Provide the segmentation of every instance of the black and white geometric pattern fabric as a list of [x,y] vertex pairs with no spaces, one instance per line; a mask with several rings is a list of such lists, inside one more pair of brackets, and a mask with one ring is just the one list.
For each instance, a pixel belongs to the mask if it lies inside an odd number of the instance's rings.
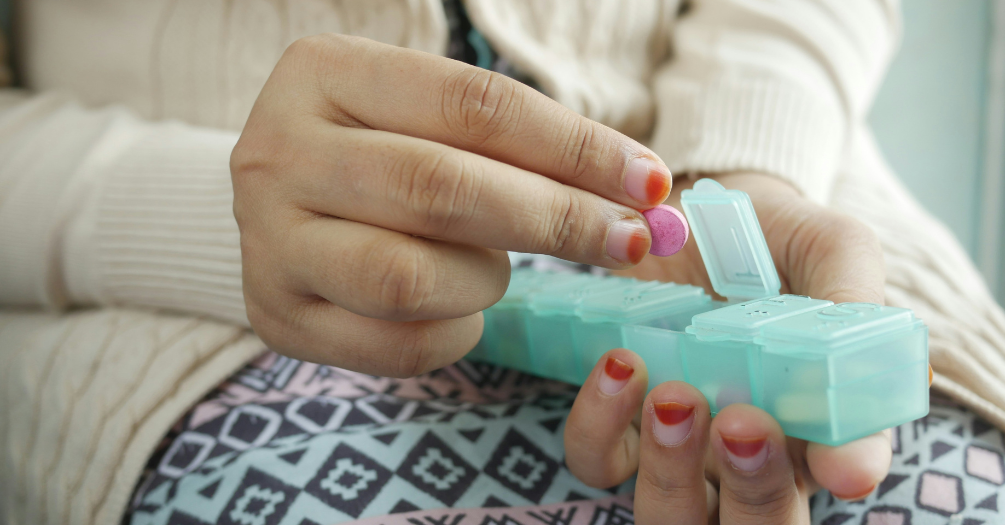
[[893,460],[889,475],[867,499],[854,503],[842,502],[825,493],[819,494],[810,502],[815,525],[996,525],[1005,523],[1005,513],[999,513],[999,500],[1005,480],[1003,434],[978,416],[949,401],[932,395],[930,416],[893,429]]
[[445,507],[522,506],[560,502],[571,499],[602,498],[633,490],[630,483],[612,492],[588,487],[575,479],[563,465],[562,437],[565,417],[575,397],[575,389],[569,386],[566,393],[546,393],[505,403],[478,405],[444,399],[424,400],[408,399],[385,393],[375,393],[352,399],[316,396],[271,403],[244,404],[175,436],[138,494],[130,522],[136,524],[193,523],[230,523],[248,525],[335,523],[405,511]]

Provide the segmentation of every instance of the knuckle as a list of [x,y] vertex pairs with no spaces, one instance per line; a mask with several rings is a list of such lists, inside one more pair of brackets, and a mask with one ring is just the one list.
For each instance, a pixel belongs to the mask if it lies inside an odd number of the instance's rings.
[[443,90],[442,109],[445,121],[454,135],[477,146],[501,137],[513,128],[519,118],[524,95],[515,82],[498,73],[471,67],[463,69],[447,78]]
[[257,301],[252,300],[246,292],[246,312],[250,326],[257,336],[267,343],[276,339],[275,335],[277,335],[274,330],[275,324],[272,320],[270,315],[259,305]]
[[298,61],[302,60],[311,61],[323,60],[327,61],[335,54],[346,48],[362,44],[366,40],[358,37],[333,33],[322,33],[297,39],[289,45],[281,58],[281,61]]
[[246,299],[246,307],[249,323],[256,336],[260,338],[269,348],[285,355],[297,354],[303,345],[302,335],[307,324],[307,309],[298,305],[288,305],[279,312],[267,301]]
[[300,38],[291,43],[287,48],[284,57],[299,57],[316,56],[325,54],[331,50],[338,40],[339,35],[329,34],[318,34]]
[[664,475],[651,468],[639,469],[637,486],[642,485],[648,487],[650,498],[670,508],[687,506],[691,504],[691,499],[694,492],[694,487],[683,480],[670,476]]
[[240,231],[243,235],[248,229],[250,224],[254,223],[255,213],[270,202],[274,202],[276,193],[268,190],[275,182],[274,177],[269,176],[273,171],[273,165],[276,157],[268,158],[269,152],[249,145],[251,141],[259,141],[255,138],[242,136],[233,150],[230,159],[231,184],[233,193],[232,211]]
[[540,227],[535,234],[535,245],[538,252],[552,254],[562,254],[570,247],[579,246],[584,233],[584,225],[580,217],[582,206],[581,200],[570,192],[559,192],[545,211],[546,215],[545,220],[539,221]]
[[405,200],[408,204],[408,208],[414,211],[424,223],[426,229],[443,234],[466,227],[474,217],[484,180],[483,176],[461,157],[451,153],[441,153],[436,155],[419,156],[414,162],[405,162],[402,167],[403,173],[398,178],[404,185]]
[[850,216],[844,216],[845,218],[843,222],[845,227],[849,233],[849,236],[865,246],[875,249],[878,251],[880,247],[880,242],[878,236],[873,229],[864,223]]
[[599,173],[605,155],[608,142],[601,139],[598,132],[597,125],[583,118],[576,115],[571,126],[566,148],[566,154],[562,159],[565,165],[561,167],[561,172],[569,174],[571,182],[577,180],[591,173]]
[[433,337],[428,325],[424,323],[409,327],[392,368],[394,377],[406,378],[416,376],[428,371],[433,358],[432,350],[433,346]]
[[277,251],[260,234],[241,234],[240,241],[242,260],[242,285],[247,317],[252,330],[271,348],[281,351],[298,346],[307,325],[308,309],[282,281],[274,278],[276,271],[275,261],[271,256]]
[[728,491],[728,496],[734,502],[730,506],[733,512],[741,516],[755,516],[769,523],[784,523],[789,515],[799,508],[796,492],[789,486],[780,486],[769,489],[758,482],[757,486],[734,487],[720,488],[723,492]]
[[301,38],[290,44],[280,59],[273,74],[267,82],[267,87],[274,82],[287,85],[285,90],[295,89],[302,97],[281,97],[287,106],[321,115],[342,126],[362,128],[368,127],[343,108],[342,92],[349,83],[346,79],[359,78],[361,68],[371,64],[375,56],[382,57],[382,52],[373,41],[362,37],[329,33],[325,33]]
[[249,176],[257,172],[264,171],[270,163],[269,160],[270,156],[268,150],[257,146],[259,142],[266,142],[259,139],[257,135],[252,132],[246,131],[240,138],[231,152],[229,160],[229,165],[232,181],[236,186],[243,183]]
[[380,260],[384,261],[379,283],[378,297],[382,316],[390,320],[406,320],[420,312],[425,305],[429,304],[436,289],[436,271],[430,255],[419,242],[408,241],[393,243],[382,249],[378,256]]
[[828,222],[834,230],[845,232],[845,236],[866,236],[870,234],[871,230],[864,223],[853,217],[844,213],[828,210],[831,215]]
[[612,439],[607,433],[590,426],[587,419],[580,410],[587,407],[574,405],[573,411],[567,419],[564,434],[564,440],[568,456],[574,456],[578,461],[574,462],[584,465],[589,465],[608,452],[612,445]]
[[[345,62],[344,57],[349,56],[347,48],[351,46],[353,42],[350,37],[330,33],[307,36],[296,40],[287,47],[277,64],[276,69],[277,77],[284,77],[289,74],[295,77],[313,77],[320,80],[319,74],[338,67]],[[320,84],[314,87],[319,88]]]
[[[606,440],[589,436],[595,429],[585,430],[571,430],[567,427],[565,434],[566,462],[571,473],[578,479],[588,486],[596,488],[608,488],[618,484],[627,476],[621,470],[629,466],[637,467],[637,456],[633,456],[624,446],[613,445]],[[617,456],[621,452],[624,456],[619,463]]]
[[830,217],[826,217],[826,225],[825,234],[826,238],[834,239],[834,246],[837,250],[877,254],[881,254],[881,247],[878,235],[868,225],[849,215],[838,212],[831,212]]

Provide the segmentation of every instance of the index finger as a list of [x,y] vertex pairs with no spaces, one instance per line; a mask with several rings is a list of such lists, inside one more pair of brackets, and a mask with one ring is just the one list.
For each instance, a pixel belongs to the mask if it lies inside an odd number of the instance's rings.
[[335,111],[334,120],[430,140],[488,157],[531,171],[637,209],[648,209],[666,200],[673,182],[669,170],[652,151],[617,131],[579,115],[528,86],[497,73],[422,52],[382,44],[365,39],[334,35],[322,35],[308,39],[306,45],[321,63],[323,72],[319,88],[324,99]]

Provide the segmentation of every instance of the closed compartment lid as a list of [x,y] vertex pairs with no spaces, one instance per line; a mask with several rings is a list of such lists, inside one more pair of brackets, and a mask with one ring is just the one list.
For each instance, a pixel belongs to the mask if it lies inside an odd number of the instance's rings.
[[592,296],[582,301],[578,311],[580,317],[587,322],[601,322],[605,321],[624,322],[636,319],[670,314],[677,310],[710,302],[709,296],[700,287],[670,283],[649,282]]
[[865,339],[875,338],[892,331],[912,329],[921,323],[914,315],[911,310],[868,303],[840,303],[813,312],[809,312],[779,320],[765,326],[761,332],[763,342],[768,345],[772,341],[798,343],[805,343],[807,348],[816,348],[823,352],[828,347],[840,344],[848,344]]
[[563,314],[573,315],[580,303],[588,297],[634,286],[644,283],[634,279],[619,277],[611,277],[603,278],[595,277],[589,280],[575,281],[545,287],[528,295],[529,308],[538,315]]
[[572,283],[582,283],[599,280],[598,278],[585,274],[541,272],[528,269],[519,269],[512,272],[509,285],[504,295],[496,305],[502,306],[523,304],[530,294],[551,286],[562,286]]
[[751,341],[761,333],[762,328],[772,325],[792,316],[823,309],[833,305],[831,301],[822,300],[796,295],[784,295],[774,297],[758,299],[725,307],[696,315],[692,318],[692,325],[685,330],[703,340],[734,340]]

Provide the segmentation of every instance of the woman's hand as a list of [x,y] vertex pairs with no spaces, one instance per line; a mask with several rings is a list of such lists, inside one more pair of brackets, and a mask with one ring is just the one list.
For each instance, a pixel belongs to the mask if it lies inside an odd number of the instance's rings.
[[231,159],[236,217],[241,231],[244,291],[250,325],[270,347],[294,357],[380,375],[407,376],[438,368],[459,359],[476,344],[482,332],[482,310],[496,302],[505,291],[511,271],[505,250],[551,254],[565,259],[617,269],[637,264],[648,251],[651,236],[638,210],[650,208],[666,199],[671,185],[670,173],[652,152],[617,132],[577,115],[539,93],[506,77],[444,58],[351,37],[324,35],[296,41],[284,54],[258,98]]
[[[658,523],[703,524],[717,519],[723,524],[771,523],[781,525],[810,524],[808,497],[823,487],[838,497],[852,500],[867,496],[887,474],[892,456],[888,431],[836,447],[786,438],[775,420],[763,410],[747,405],[729,405],[711,420],[707,402],[696,388],[681,382],[663,383],[646,396],[648,378],[644,361],[631,351],[620,349],[611,351],[600,360],[579,393],[564,432],[569,469],[589,486],[613,487],[637,472],[635,515],[639,525]],[[733,174],[714,177],[727,188],[742,189],[750,195],[783,284],[783,293],[795,293],[840,302],[883,302],[884,264],[876,235],[858,221],[805,200],[791,186],[777,178],[755,174]],[[709,288],[709,281],[693,238],[678,255],[666,259],[648,258],[628,273],[636,277],[696,284]],[[691,186],[690,181],[680,181],[667,203],[678,206],[680,191]]]

